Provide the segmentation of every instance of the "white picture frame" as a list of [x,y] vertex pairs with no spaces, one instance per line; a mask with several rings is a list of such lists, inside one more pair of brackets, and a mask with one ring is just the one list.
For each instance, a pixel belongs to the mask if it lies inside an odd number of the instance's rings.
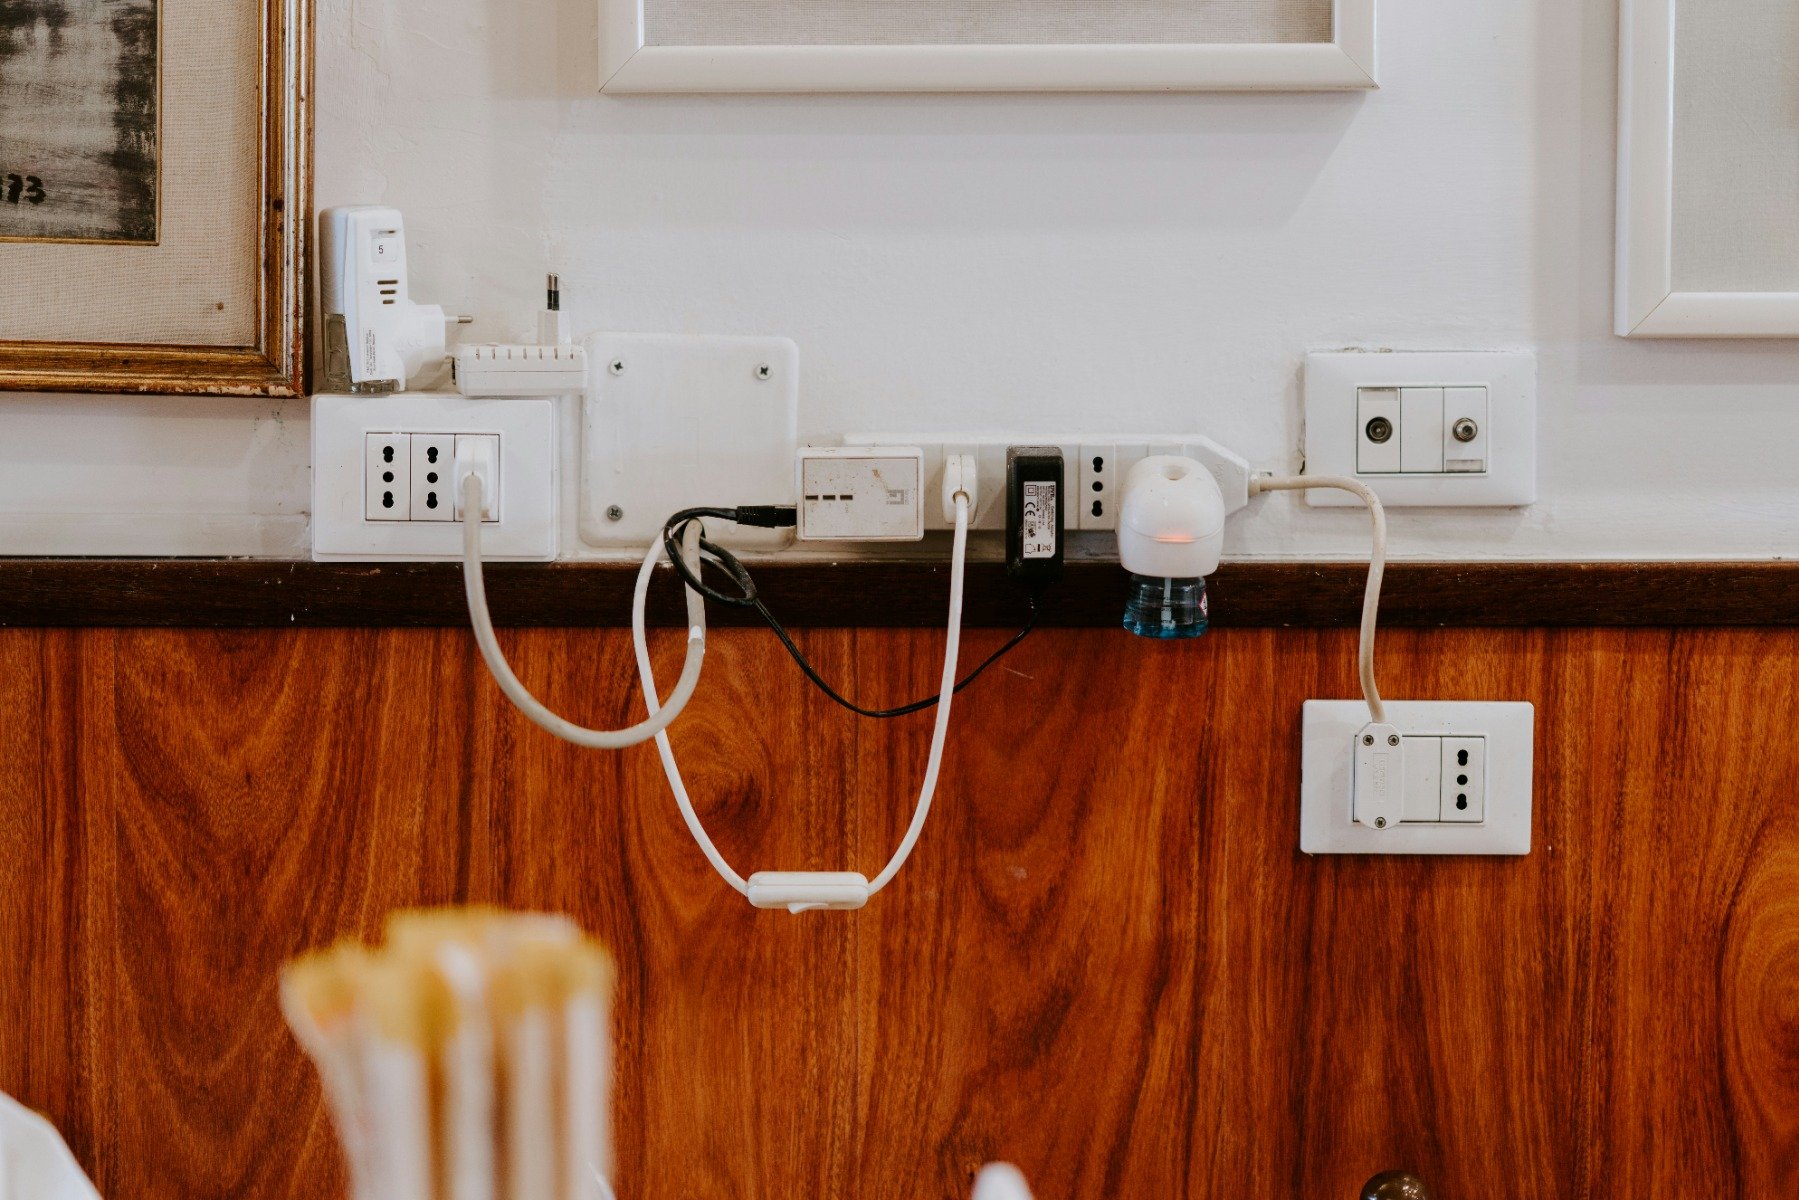
[[1376,0],[1333,0],[1333,41],[1318,43],[839,45],[647,46],[644,0],[596,0],[600,7],[599,89],[603,94],[706,93],[1269,91],[1322,91],[1376,89]]
[[1760,338],[1799,337],[1799,292],[1680,291],[1675,288],[1675,149],[1677,0],[1621,0],[1619,134],[1615,332],[1626,338]]

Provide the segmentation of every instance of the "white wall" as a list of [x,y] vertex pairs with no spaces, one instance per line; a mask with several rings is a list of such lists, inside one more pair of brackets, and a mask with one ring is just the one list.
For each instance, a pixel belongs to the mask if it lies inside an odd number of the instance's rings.
[[[604,99],[582,93],[573,74],[590,34],[582,0],[319,0],[318,204],[388,201],[408,212],[417,295],[478,316],[473,337],[515,337],[527,328],[546,269],[561,271],[574,328],[787,334],[802,350],[802,433],[878,428],[936,431],[1190,430],[1207,433],[1268,467],[1298,466],[1298,366],[1308,347],[1535,348],[1541,361],[1542,502],[1527,511],[1394,514],[1397,553],[1433,557],[1617,558],[1766,557],[1799,552],[1799,479],[1771,450],[1799,447],[1799,345],[1626,343],[1610,336],[1616,15],[1611,0],[1527,0],[1485,5],[1382,0],[1382,92],[1349,96],[700,98]],[[303,553],[307,439],[304,405],[21,398],[0,403],[0,546],[8,553]],[[1232,524],[1236,556],[1333,556],[1365,553],[1365,521],[1352,512],[1312,512],[1278,495]]]

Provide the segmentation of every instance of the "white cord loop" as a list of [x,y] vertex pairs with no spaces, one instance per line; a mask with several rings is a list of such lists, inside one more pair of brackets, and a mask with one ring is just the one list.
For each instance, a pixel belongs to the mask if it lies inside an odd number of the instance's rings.
[[[463,572],[471,625],[485,663],[504,694],[529,719],[547,731],[576,745],[599,749],[620,749],[645,742],[660,734],[685,708],[699,683],[705,648],[704,602],[690,592],[687,597],[689,637],[684,667],[666,708],[651,705],[649,718],[624,730],[595,730],[578,725],[549,710],[528,691],[511,669],[497,641],[487,605],[481,555],[482,479],[471,471],[461,482],[464,541]],[[641,626],[643,603],[649,580],[663,551],[659,539],[645,558],[637,579],[634,621]],[[687,542],[691,552],[697,545],[698,529],[693,530]]]
[[[818,908],[856,908],[891,882],[911,855],[927,820],[938,783],[955,687],[962,620],[966,550],[970,514],[967,493],[956,493],[956,521],[952,553],[947,637],[939,699],[924,777],[911,821],[896,851],[878,875],[867,883],[865,894],[851,884],[856,877],[845,874],[807,876],[782,873],[760,873],[747,881],[730,866],[707,834],[691,802],[666,733],[658,730],[655,740],[664,769],[685,823],[712,867],[736,891],[761,903],[767,894],[766,906],[786,907],[795,912]],[[660,703],[651,669],[644,618],[648,574],[640,574],[633,606],[633,641],[646,705],[652,714],[658,713]],[[662,550],[659,542],[646,561],[646,570]],[[691,539],[686,548],[693,553]]]
[[1287,477],[1260,475],[1252,478],[1250,488],[1251,496],[1264,492],[1302,490],[1318,488],[1345,491],[1358,497],[1367,506],[1373,527],[1373,538],[1361,620],[1358,662],[1362,690],[1373,720],[1377,724],[1385,724],[1385,709],[1375,681],[1374,654],[1377,617],[1386,556],[1386,520],[1383,506],[1373,491],[1359,480],[1346,476],[1305,476]]

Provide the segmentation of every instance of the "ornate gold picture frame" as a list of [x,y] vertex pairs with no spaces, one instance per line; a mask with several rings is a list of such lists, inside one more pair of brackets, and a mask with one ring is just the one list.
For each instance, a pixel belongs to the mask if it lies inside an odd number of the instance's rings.
[[307,394],[305,308],[311,178],[312,1],[300,0],[6,0],[0,7],[0,94],[6,112],[0,116],[0,279],[0,390],[290,396]]

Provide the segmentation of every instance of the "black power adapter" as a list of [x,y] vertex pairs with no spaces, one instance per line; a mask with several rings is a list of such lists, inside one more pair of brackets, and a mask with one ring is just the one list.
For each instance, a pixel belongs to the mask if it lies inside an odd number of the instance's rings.
[[1017,446],[1007,449],[1007,501],[1006,554],[1009,575],[1030,587],[1034,592],[1061,579],[1064,558],[1065,466],[1062,452],[1054,446]]

